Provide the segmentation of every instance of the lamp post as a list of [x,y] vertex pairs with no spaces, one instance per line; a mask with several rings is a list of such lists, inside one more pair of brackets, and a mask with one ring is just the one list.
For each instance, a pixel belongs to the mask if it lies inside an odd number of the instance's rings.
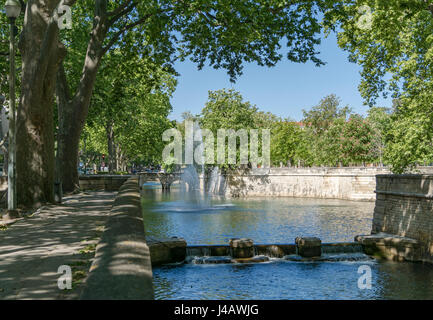
[[9,125],[9,147],[8,154],[9,158],[8,165],[8,210],[7,214],[10,218],[14,218],[18,216],[16,209],[17,202],[16,195],[17,195],[16,188],[16,118],[15,95],[15,20],[20,15],[21,9],[21,5],[19,1],[15,0],[7,0],[5,6],[6,14],[10,22],[10,74],[9,78],[10,92]]

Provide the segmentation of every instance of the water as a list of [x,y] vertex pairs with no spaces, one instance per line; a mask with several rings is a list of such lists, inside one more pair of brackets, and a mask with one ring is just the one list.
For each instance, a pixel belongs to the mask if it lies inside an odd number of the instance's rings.
[[[154,281],[155,295],[157,299],[276,299],[423,299],[433,299],[433,268],[426,265],[407,263],[347,262],[305,263],[295,262],[275,261],[267,263],[245,265],[211,264],[204,265],[186,264],[179,267],[163,267],[154,269]],[[359,266],[369,264],[372,271],[372,290],[359,290],[357,284],[360,275],[357,273]]]
[[[327,247],[324,254],[335,258],[325,262],[302,262],[271,258],[269,262],[250,264],[184,264],[176,266],[163,266],[153,270],[156,299],[433,299],[433,267],[427,264],[381,262],[354,256],[360,253],[335,254],[334,248]],[[143,191],[144,222],[147,234],[157,237],[165,237],[176,236],[185,238],[188,244],[227,244],[229,239],[235,237],[249,237],[257,243],[293,243],[296,236],[318,236],[325,242],[351,242],[356,234],[370,234],[374,203],[332,200],[281,198],[227,199],[215,196],[206,197],[196,192],[185,193],[173,186],[171,194],[162,194],[158,188],[149,185]],[[372,273],[372,288],[364,290],[358,289],[358,268],[363,265],[369,265]]]
[[228,244],[229,238],[240,237],[245,237],[253,239],[255,243],[273,244],[282,243],[294,243],[296,236],[317,236],[324,242],[352,242],[355,235],[370,233],[374,203],[337,200],[284,198],[227,199],[215,196],[208,198],[197,192],[184,193],[181,189],[173,185],[170,194],[163,194],[153,189],[145,189],[143,199],[146,212],[144,216],[147,234],[156,237],[163,237],[176,236],[185,238],[188,244]]

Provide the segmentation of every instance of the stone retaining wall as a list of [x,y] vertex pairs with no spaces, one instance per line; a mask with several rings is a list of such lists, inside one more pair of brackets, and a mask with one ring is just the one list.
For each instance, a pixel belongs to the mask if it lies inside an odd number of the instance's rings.
[[86,176],[80,176],[79,180],[80,190],[96,190],[117,191],[132,175],[88,175]]
[[230,174],[225,177],[225,181],[224,188],[219,192],[228,196],[237,197],[266,196],[279,196],[302,197],[355,200],[374,201],[375,197],[374,191],[376,184],[375,178],[377,174],[384,173],[388,173],[388,169],[380,168],[361,167],[359,168],[274,168],[242,174]]
[[421,246],[420,254],[419,254],[411,260],[433,262],[433,175],[412,174],[410,175],[378,175],[376,185],[376,203],[374,213],[372,231],[373,234],[384,233],[418,240]]
[[149,249],[146,242],[142,214],[138,178],[131,178],[121,186],[115,200],[102,237],[96,249],[95,257],[81,299],[89,300],[100,299],[121,300],[126,299],[131,300],[154,299],[152,276],[152,270]]
[[[125,182],[132,176],[130,175],[86,175],[79,177],[79,185],[82,190],[96,190],[117,191],[122,185]],[[7,176],[0,176],[0,191],[3,191],[7,189]]]

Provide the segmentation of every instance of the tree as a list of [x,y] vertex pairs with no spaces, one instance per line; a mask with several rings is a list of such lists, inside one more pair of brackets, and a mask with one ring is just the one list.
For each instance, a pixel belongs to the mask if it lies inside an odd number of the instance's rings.
[[361,116],[357,114],[352,114],[347,122],[345,122],[343,127],[341,149],[342,147],[342,158],[344,159],[343,163],[365,164],[367,162],[371,162],[375,160],[373,152],[373,130],[369,122]]
[[[112,51],[106,57],[101,68],[92,99],[85,130],[96,135],[102,143],[94,143],[88,151],[108,154],[108,166],[111,173],[125,168],[128,162],[137,161],[144,161],[149,162],[156,161],[161,158],[162,148],[161,137],[164,130],[169,128],[171,124],[167,118],[171,108],[169,100],[177,83],[173,77],[151,62],[137,56],[125,60],[120,52]],[[112,68],[113,63],[117,65],[116,69]],[[84,135],[87,143],[88,135]]]
[[[254,122],[256,127],[259,128],[267,129],[271,129],[275,123],[280,122],[283,120],[279,117],[275,115],[270,112],[257,111],[256,113]],[[289,121],[291,120],[287,119],[285,120]]]
[[285,165],[289,164],[293,164],[302,157],[304,156],[300,154],[300,147],[302,147],[302,141],[305,136],[303,133],[303,129],[301,129],[298,123],[286,119],[275,122],[272,127],[271,134],[271,157],[273,165],[280,165],[280,163]]
[[358,63],[362,68],[362,78],[359,89],[367,104],[373,106],[377,98],[382,94],[386,97],[390,95],[399,100],[399,107],[393,115],[391,128],[385,155],[386,161],[391,164],[393,172],[400,173],[422,161],[429,161],[432,157],[432,131],[433,126],[431,97],[433,93],[433,57],[432,53],[433,45],[433,6],[430,1],[414,0],[401,1],[397,0],[382,1],[364,0],[345,0],[325,15],[325,25],[331,29],[338,30],[338,42],[341,48],[349,52],[350,61]]
[[309,136],[311,137],[310,144],[310,148],[312,149],[313,159],[313,163],[316,165],[334,166],[346,164],[347,159],[344,158],[343,152],[344,130],[346,120],[345,118],[337,117],[338,118],[328,119],[327,128],[323,130],[318,134],[314,132],[314,127],[309,127],[306,129],[310,132]]
[[340,107],[341,100],[334,93],[323,98],[319,103],[319,104],[308,111],[304,110],[303,111],[304,116],[302,122],[308,127],[316,134],[319,135],[326,131],[334,120],[338,118],[346,119],[349,114],[350,114],[351,110],[348,106]]
[[404,98],[400,99],[399,106],[391,116],[389,128],[386,138],[386,146],[384,154],[384,159],[386,163],[391,165],[393,172],[398,173],[402,173],[413,168],[417,165],[422,164],[433,164],[433,106],[431,102],[431,97],[432,91],[427,91],[414,98]]
[[368,115],[367,120],[371,127],[372,133],[372,151],[374,155],[375,161],[381,165],[383,165],[384,161],[384,156],[386,145],[387,137],[389,132],[391,128],[391,111],[389,108],[377,107],[371,107],[368,111]]
[[232,129],[236,131],[240,129],[246,129],[255,128],[255,122],[258,109],[249,102],[245,102],[241,94],[233,89],[221,89],[223,90],[209,91],[209,96],[204,108],[202,110],[200,115],[201,123],[204,128],[211,130],[214,134],[216,136],[218,129]]
[[181,114],[181,116],[182,120],[186,120],[195,121],[199,119],[199,117],[194,115],[189,111],[186,111]]
[[[284,37],[287,41],[287,59],[296,62],[305,62],[311,60],[318,65],[323,64],[317,57],[315,47],[319,42],[321,27],[318,16],[336,2],[331,0],[311,1],[301,0],[289,2],[284,1],[234,2],[225,0],[215,1],[136,1],[132,0],[114,1],[109,0],[83,1],[78,3],[74,0],[62,0],[63,4],[73,6],[75,23],[70,38],[65,38],[64,45],[59,42],[59,31],[52,13],[61,0],[28,0],[23,31],[23,91],[19,121],[21,151],[18,158],[18,192],[23,203],[52,199],[53,165],[53,143],[52,94],[57,74],[57,100],[59,111],[58,153],[63,183],[66,191],[73,189],[78,184],[77,163],[79,138],[86,119],[98,70],[103,57],[110,50],[118,47],[138,51],[163,65],[170,65],[176,58],[183,59],[190,57],[201,69],[207,61],[214,68],[226,68],[232,80],[242,72],[242,62],[255,62],[264,66],[273,66],[281,59],[280,44]],[[66,52],[65,45],[69,50],[68,59],[78,60],[83,57],[79,76],[61,64]],[[83,43],[87,43],[84,50],[74,51]]]
[[[58,68],[66,53],[65,47],[59,40],[59,31],[57,20],[53,15],[60,0],[28,0],[25,12],[25,17],[19,43],[19,49],[22,61],[21,93],[17,116],[17,161],[16,165],[17,171],[17,200],[19,204],[36,205],[41,202],[52,202],[54,198],[54,120],[53,106],[54,102],[55,81]],[[66,3],[72,3],[76,1],[62,1]]]
[[340,155],[342,129],[347,118],[350,112],[349,106],[341,107],[341,100],[334,93],[325,97],[315,106],[308,110],[303,110],[304,115],[302,122],[305,128],[305,136],[308,142],[303,144],[303,152],[305,159],[297,159],[309,165],[329,165],[333,166],[342,161]]
[[381,152],[377,148],[383,148],[382,144],[385,137],[379,134],[375,135],[374,131],[373,122],[377,127],[381,121],[385,121],[379,114],[379,109],[374,113],[372,112],[370,120],[363,117],[357,114],[351,113],[350,106],[340,107],[340,99],[334,95],[329,95],[322,99],[319,104],[308,111],[304,111],[304,118],[302,121],[305,127],[303,138],[299,140],[299,145],[297,154],[299,158],[304,164],[311,165],[325,165],[329,166],[342,165],[358,164],[375,161],[378,155],[374,151]]
[[[229,90],[224,89],[215,91],[209,91],[209,97],[200,115],[200,121],[201,127],[211,131],[215,139],[218,137],[218,132],[220,129],[227,130],[231,130],[236,136],[241,130],[248,135],[248,129],[257,129],[258,111],[257,107],[246,101],[244,101],[242,95],[238,92],[232,89]],[[236,164],[240,164],[241,141],[241,137],[236,137]],[[238,167],[234,163],[229,163],[228,144],[226,144],[225,153],[225,161],[223,165],[227,167]],[[215,149],[214,156],[215,156],[214,163],[218,163],[218,143],[214,144]],[[248,146],[242,145],[245,148],[250,146],[250,141],[248,140]],[[230,140],[228,137],[224,139],[224,144],[227,138]]]

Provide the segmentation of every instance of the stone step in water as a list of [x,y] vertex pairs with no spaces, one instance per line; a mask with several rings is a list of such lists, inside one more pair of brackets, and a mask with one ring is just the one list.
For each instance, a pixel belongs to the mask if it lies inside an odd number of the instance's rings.
[[355,237],[355,241],[362,245],[364,252],[370,255],[382,258],[383,259],[395,261],[422,261],[423,251],[421,246],[418,240],[406,237],[383,233],[376,233],[378,234],[366,235],[360,235]]
[[182,238],[173,237],[171,238],[157,238],[146,236],[146,241],[148,245],[151,257],[152,266],[155,266],[183,262],[186,257],[186,250],[187,242]]
[[254,244],[251,239],[231,239],[229,245],[201,245],[187,246],[185,239],[175,237],[164,239],[156,239],[149,236],[147,240],[150,249],[152,265],[156,266],[158,265],[175,263],[214,264],[239,263],[253,263],[266,262],[272,259],[281,259],[293,261],[362,261],[371,259],[365,253],[365,243],[373,241],[381,237],[375,237],[359,238],[360,242],[340,243],[321,243],[321,239],[309,237],[296,238],[296,244]]

